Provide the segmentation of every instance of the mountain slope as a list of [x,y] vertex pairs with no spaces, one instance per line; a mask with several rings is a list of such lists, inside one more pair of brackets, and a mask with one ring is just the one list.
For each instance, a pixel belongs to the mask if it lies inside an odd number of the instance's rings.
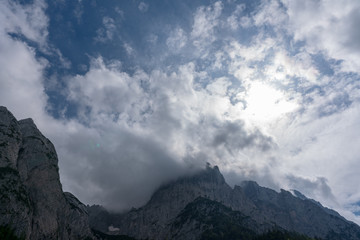
[[[209,167],[195,175],[185,177],[159,188],[146,205],[138,209],[134,209],[122,215],[113,215],[109,213],[109,224],[120,229],[110,234],[118,234],[127,235],[139,239],[175,239],[180,235],[179,239],[199,239],[208,226],[195,223],[184,225],[175,225],[188,206],[200,197],[210,200],[250,218],[256,228],[249,228],[257,234],[263,234],[272,229],[279,229],[290,232],[295,232],[312,237],[319,237],[323,239],[353,240],[360,239],[360,227],[353,223],[346,220],[337,213],[322,206],[317,202],[303,197],[299,198],[284,190],[279,193],[273,190],[259,186],[255,181],[243,182],[241,186],[236,186],[232,189],[225,181],[218,167]],[[240,226],[248,228],[246,224]],[[190,216],[189,221],[194,218]],[[194,228],[190,226],[199,226]]]
[[184,210],[178,215],[172,224],[172,228],[175,230],[170,239],[186,239],[215,240],[244,239],[248,240],[273,239],[279,240],[283,239],[290,240],[290,239],[307,240],[312,239],[303,235],[287,231],[278,227],[269,225],[260,225],[250,217],[223,205],[223,204],[201,197],[200,197],[195,200],[186,206]]
[[69,193],[63,193],[58,171],[58,161],[56,152],[52,143],[45,137],[41,133],[31,119],[17,121],[11,113],[4,107],[0,107],[0,189],[1,193],[0,200],[0,226],[6,226],[14,230],[16,236],[23,236],[27,239],[78,239],[93,238],[88,221],[87,209],[82,203]]
[[251,218],[245,215],[240,212],[234,211],[220,203],[203,197],[199,197],[187,205],[173,221],[171,224],[171,239],[216,239],[231,239],[233,235],[241,239],[251,239],[263,230],[267,229],[271,229],[271,226],[261,226]]

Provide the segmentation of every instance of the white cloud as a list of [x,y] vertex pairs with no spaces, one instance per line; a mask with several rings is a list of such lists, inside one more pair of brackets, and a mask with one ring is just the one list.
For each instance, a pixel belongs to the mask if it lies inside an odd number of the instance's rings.
[[191,37],[195,46],[199,48],[203,47],[207,45],[215,40],[215,36],[214,31],[215,31],[215,27],[219,25],[219,18],[221,14],[223,7],[222,2],[218,1],[213,4],[213,5],[206,7],[203,6],[198,8],[194,16],[194,22],[192,28]]
[[170,51],[178,52],[181,49],[187,44],[187,38],[186,34],[182,28],[177,28],[172,31],[171,31],[169,36],[166,41],[166,43]]
[[[191,166],[200,167],[204,165],[206,161],[226,165],[234,161],[244,152],[250,156],[255,152],[268,150],[273,144],[271,138],[266,137],[257,128],[249,128],[239,119],[237,110],[240,106],[231,104],[226,92],[231,83],[225,78],[216,79],[204,89],[197,87],[195,80],[204,73],[195,71],[193,62],[178,67],[175,71],[167,72],[160,70],[155,70],[148,74],[140,71],[131,76],[105,63],[100,59],[95,59],[88,73],[83,76],[76,76],[68,80],[69,98],[81,105],[82,112],[79,112],[88,127],[72,135],[68,145],[64,147],[62,152],[66,155],[65,159],[80,159],[86,167],[80,166],[75,170],[64,169],[67,178],[81,178],[77,175],[83,176],[85,183],[80,179],[80,184],[88,184],[94,191],[84,191],[73,182],[70,186],[78,192],[80,197],[93,202],[99,201],[110,207],[121,209],[130,207],[129,203],[140,205],[147,199],[160,182],[176,177]],[[94,172],[93,168],[110,177],[106,184],[112,181],[117,182],[124,182],[124,178],[131,179],[131,184],[118,184],[116,189],[106,186],[104,181],[99,179],[101,175]],[[169,175],[160,174],[157,169],[167,168],[167,166],[173,170],[168,169]],[[141,188],[146,181],[146,189],[139,193],[129,189]],[[136,176],[143,176],[134,178],[128,175],[129,171]],[[92,146],[79,148],[80,143]],[[120,170],[126,166],[126,173]],[[148,174],[142,174],[146,167]],[[124,191],[128,197],[124,199]],[[233,129],[233,134],[227,131]],[[111,169],[120,169],[115,172]],[[239,134],[234,134],[235,129]],[[101,154],[102,160],[98,160]]]
[[3,31],[7,33],[11,33],[22,34],[27,38],[40,44],[41,47],[46,47],[46,42],[48,34],[47,27],[49,21],[44,11],[47,6],[45,2],[41,0],[35,0],[33,4],[21,5],[16,2],[12,1],[0,1],[0,8],[1,26]]
[[0,4],[0,77],[1,81],[0,96],[0,103],[13,111],[16,117],[23,118],[32,115],[41,115],[45,110],[47,97],[44,92],[43,81],[43,71],[47,64],[46,60],[37,59],[35,55],[35,50],[30,47],[24,42],[16,40],[9,36],[9,33],[23,34],[27,38],[39,43],[42,47],[46,45],[48,19],[43,12],[45,5],[42,1],[36,1],[32,4],[24,6],[3,0]]
[[125,14],[123,10],[118,7],[115,7],[115,12],[120,15],[121,18],[124,18],[125,16]]
[[97,32],[97,36],[94,38],[95,42],[100,42],[104,43],[113,39],[115,33],[117,29],[114,19],[109,17],[104,17],[102,21],[103,25],[103,27],[98,29],[96,32]]
[[309,84],[316,84],[319,79],[319,74],[318,70],[314,66],[310,55],[306,52],[300,52],[293,56],[289,56],[287,52],[282,50],[276,52],[274,57],[272,61],[264,70],[264,74],[266,74],[267,81],[278,81],[286,85],[291,83],[294,77],[300,78],[310,82]]
[[293,101],[289,101],[284,93],[266,84],[258,82],[253,81],[249,88],[246,91],[246,97],[244,98],[247,104],[246,108],[244,111],[244,118],[251,122],[254,122],[258,125],[266,125],[270,123],[279,118],[284,117],[284,114],[295,111],[298,107],[297,103]]
[[211,83],[208,85],[207,85],[206,89],[212,94],[216,94],[222,96],[226,96],[227,94],[227,90],[228,88],[231,84],[231,82],[227,80],[227,79],[223,77],[223,78],[216,79]]
[[[274,134],[280,146],[282,146],[281,152],[283,154],[281,158],[285,161],[282,165],[283,171],[299,176],[318,177],[324,177],[328,180],[328,184],[336,198],[336,202],[319,192],[307,192],[309,196],[318,200],[328,206],[340,211],[353,219],[356,220],[345,208],[351,202],[355,202],[359,200],[359,188],[350,183],[358,181],[358,175],[356,169],[360,167],[358,162],[357,149],[360,143],[357,134],[360,130],[356,122],[359,117],[359,103],[345,110],[329,116],[320,118],[315,118],[312,116],[300,116],[285,126],[279,123],[274,127]],[[302,190],[307,191],[308,189]]]
[[275,29],[282,28],[284,27],[284,23],[286,23],[288,19],[288,16],[285,11],[280,2],[281,1],[274,0],[276,1],[263,0],[259,7],[258,12],[253,16],[254,22],[254,24],[260,27],[264,25],[272,25]]
[[[345,20],[352,23],[357,21],[349,2],[345,2],[345,9],[334,10],[324,3],[329,10],[323,11],[317,6],[308,6],[313,3],[265,1],[253,15],[242,16],[240,11],[232,18],[222,19],[222,2],[217,2],[211,5],[198,8],[195,13],[191,32],[188,36],[181,28],[175,28],[169,35],[166,42],[168,48],[177,49],[185,48],[189,40],[202,51],[207,51],[208,55],[202,59],[211,63],[212,70],[220,70],[236,78],[222,77],[213,78],[211,72],[203,73],[194,61],[181,66],[169,66],[146,73],[139,71],[131,76],[101,61],[92,65],[87,74],[69,79],[69,98],[80,104],[84,118],[88,118],[89,129],[72,136],[82,142],[91,139],[105,148],[95,154],[88,149],[82,149],[78,152],[65,145],[66,159],[79,158],[89,169],[83,178],[92,180],[89,185],[97,190],[88,194],[76,187],[85,199],[99,200],[94,193],[110,183],[101,181],[90,174],[101,165],[95,161],[98,155],[106,156],[106,162],[102,171],[117,181],[123,179],[110,170],[128,166],[133,174],[144,170],[141,164],[174,166],[176,175],[180,173],[183,165],[191,162],[196,165],[208,161],[219,164],[231,180],[231,171],[273,187],[298,187],[310,193],[314,189],[312,197],[351,216],[344,208],[359,200],[359,191],[346,182],[358,182],[357,165],[358,128],[356,122],[359,117],[359,88],[352,78],[344,76],[339,70],[331,77],[322,76],[319,69],[314,64],[313,53],[324,53],[327,58],[344,59],[343,71],[357,64],[356,29],[350,34],[345,25]],[[255,25],[258,31],[249,44],[243,44],[232,37],[213,52],[208,50],[215,41],[220,28],[227,27],[222,20],[236,30],[240,25],[244,28]],[[332,33],[331,22],[335,23],[337,33],[347,31],[343,38],[338,38]],[[152,184],[150,189],[171,176],[159,176]],[[130,192],[129,185],[122,185],[118,191],[119,195]],[[67,169],[68,179],[75,179],[78,172]],[[121,207],[125,207],[139,196],[131,195]],[[138,179],[132,179],[136,184],[149,179],[148,175]],[[303,48],[296,48],[297,40],[305,40]],[[153,158],[146,160],[144,156],[162,156],[160,162]],[[153,146],[140,150],[150,138]],[[125,156],[123,162],[115,160],[114,155]],[[125,136],[131,140],[132,147],[122,138],[116,136]],[[273,27],[276,35],[270,34],[264,29]],[[152,191],[148,191],[139,197],[143,200]],[[103,189],[108,197],[113,189]],[[343,46],[346,39],[352,43],[347,46]],[[330,194],[337,198],[329,201]],[[158,174],[154,167],[150,173]],[[316,21],[309,20],[314,14]],[[156,149],[154,154],[149,148]],[[107,202],[113,206],[115,202]]]
[[132,56],[135,52],[134,48],[129,44],[131,43],[125,42],[124,42],[123,46],[125,50],[128,55],[128,56]]
[[149,4],[148,4],[144,2],[140,2],[138,6],[138,9],[142,12],[144,13],[148,11],[149,7]]
[[244,28],[249,28],[252,24],[252,19],[246,16],[244,16],[240,18],[240,20],[239,24]]
[[264,1],[254,17],[256,25],[261,26],[264,24],[270,24],[276,29],[286,30],[289,34],[293,35],[295,41],[306,41],[306,48],[308,52],[316,54],[320,52],[325,54],[328,58],[333,59],[342,60],[342,70],[358,72],[360,68],[359,61],[360,43],[360,32],[357,27],[360,22],[360,18],[358,13],[360,9],[360,3],[357,1],[312,1],[292,1],[285,0],[281,1]]
[[239,4],[241,5],[237,5],[236,8],[231,15],[227,18],[227,22],[229,26],[232,30],[234,30],[238,29],[239,25],[242,26],[247,25],[243,23],[247,21],[246,20],[242,18],[246,18],[244,17],[246,16],[242,17],[241,16],[246,7],[246,5],[244,4]]
[[116,66],[109,68],[104,63],[102,58],[93,59],[90,70],[83,76],[79,75],[68,80],[69,99],[80,105],[84,115],[90,107],[94,117],[101,113],[114,114],[130,111],[135,104],[142,104],[136,102],[139,95],[143,93],[139,86],[138,82],[130,80],[130,76],[123,72],[117,71]]

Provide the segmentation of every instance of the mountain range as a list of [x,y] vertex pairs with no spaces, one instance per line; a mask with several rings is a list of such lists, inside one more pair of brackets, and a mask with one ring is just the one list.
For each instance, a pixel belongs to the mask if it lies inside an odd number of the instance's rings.
[[226,182],[218,167],[207,165],[205,169],[191,175],[185,176],[160,186],[145,206],[122,213],[110,212],[100,205],[86,206],[70,193],[63,192],[59,176],[58,159],[54,146],[38,129],[32,119],[18,120],[4,107],[0,107],[0,239],[160,239],[187,239],[191,240],[210,239],[246,239],[251,240],[274,239],[287,239],[360,240],[360,227],[354,223],[349,221],[333,210],[323,207],[320,203],[306,197],[296,190],[290,192],[283,189],[279,192],[260,186],[255,181],[246,181],[232,188]]

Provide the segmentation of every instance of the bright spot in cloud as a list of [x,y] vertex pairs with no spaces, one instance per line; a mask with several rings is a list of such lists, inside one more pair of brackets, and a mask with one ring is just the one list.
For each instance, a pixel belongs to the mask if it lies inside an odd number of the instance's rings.
[[246,116],[253,121],[264,123],[269,122],[275,120],[279,118],[284,114],[294,111],[297,107],[297,104],[294,102],[288,101],[284,93],[270,86],[263,83],[255,82],[257,83],[252,83],[247,93],[246,99],[247,105],[245,111]]

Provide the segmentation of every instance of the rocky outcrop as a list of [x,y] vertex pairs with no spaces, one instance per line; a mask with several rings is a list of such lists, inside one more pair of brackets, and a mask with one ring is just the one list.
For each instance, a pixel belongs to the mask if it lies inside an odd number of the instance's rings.
[[105,233],[109,231],[109,227],[113,224],[114,218],[116,219],[116,215],[114,214],[109,213],[105,208],[99,205],[91,205],[93,206],[88,206],[87,208],[89,215],[90,226],[98,231]]
[[249,236],[253,237],[265,230],[271,229],[271,226],[262,226],[252,219],[240,212],[233,211],[231,208],[225,206],[217,201],[213,201],[203,197],[199,197],[188,204],[172,222],[170,225],[170,239],[179,239],[177,240],[186,239],[190,240],[209,239],[204,237],[210,232],[217,229],[225,233],[224,234],[223,239],[231,239],[232,229],[236,229],[238,239],[250,239]]
[[15,234],[18,236],[24,236],[28,238],[31,232],[32,212],[31,204],[27,189],[23,182],[21,180],[19,172],[17,168],[19,150],[22,143],[22,137],[18,123],[12,114],[4,107],[0,107],[0,194],[0,225],[8,225],[15,230]]
[[264,223],[273,222],[278,226],[286,230],[298,232],[313,237],[319,237],[323,239],[354,240],[360,239],[360,227],[354,223],[347,220],[334,211],[324,207],[319,202],[306,198],[304,195],[297,193],[295,197],[291,192],[283,190],[279,193],[271,189],[259,186],[256,182],[250,181],[242,183],[241,187],[245,195],[254,203],[256,207],[254,212],[249,212],[245,209],[239,208],[237,209],[253,217],[258,222]]
[[193,201],[200,196],[204,196],[214,200],[220,201],[230,199],[231,189],[226,183],[218,168],[207,167],[207,168],[199,174],[193,176],[189,176],[163,186],[157,191],[154,194],[148,203],[143,207],[139,209],[134,209],[127,214],[120,217],[114,218],[113,225],[121,230],[117,233],[131,236],[140,239],[164,239],[169,238],[169,224],[185,207],[189,203]]
[[47,138],[43,136],[34,123],[32,119],[28,119],[17,121],[11,113],[4,107],[0,107],[0,187],[1,191],[0,206],[0,225],[7,225],[14,229],[17,236],[23,236],[27,239],[80,239],[93,238],[89,225],[86,207],[70,193],[63,193],[58,171],[58,161],[56,152],[54,146]]
[[[229,221],[238,229],[244,227],[257,234],[261,234],[273,229],[280,229],[286,231],[299,233],[312,237],[320,237],[321,239],[360,240],[360,227],[353,223],[346,220],[334,211],[324,208],[321,204],[298,193],[298,197],[285,190],[279,192],[259,186],[256,182],[250,181],[244,182],[239,186],[232,188],[228,185],[217,167],[212,168],[208,166],[206,169],[192,176],[185,177],[159,188],[147,204],[139,209],[134,209],[124,214],[116,216],[111,214],[107,219],[108,223],[119,229],[117,232],[109,232],[107,233],[127,235],[139,239],[200,239],[204,232],[215,227],[211,223],[200,221],[194,214],[201,210],[203,218],[209,213],[216,213],[218,207],[222,209],[221,216],[230,216]],[[242,215],[248,217],[244,225],[235,224],[237,218],[242,219]],[[229,210],[237,212],[230,214]],[[202,200],[199,205],[199,196]]]

